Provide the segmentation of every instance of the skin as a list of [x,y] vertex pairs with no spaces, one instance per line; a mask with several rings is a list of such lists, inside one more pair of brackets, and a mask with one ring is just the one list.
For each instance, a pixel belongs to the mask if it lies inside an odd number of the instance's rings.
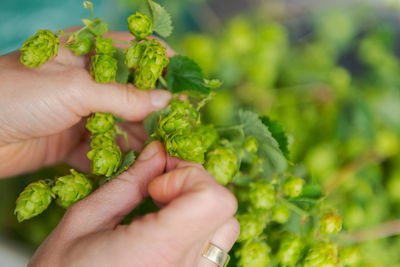
[[[67,210],[66,214],[57,227],[35,253],[29,266],[210,266],[217,266],[200,255],[207,242],[211,242],[228,252],[239,235],[239,224],[233,216],[237,207],[237,202],[233,195],[221,185],[200,165],[179,160],[167,155],[161,143],[156,141],[148,145],[131,168]],[[19,61],[19,51],[0,57],[0,177],[8,177],[49,165],[64,161],[82,170],[89,170],[89,162],[85,156],[89,146],[89,132],[84,128],[85,118],[93,112],[111,112],[127,120],[122,128],[128,132],[130,143],[136,151],[140,151],[147,137],[141,122],[152,111],[164,108],[172,96],[164,90],[140,91],[132,86],[114,83],[98,84],[88,74],[89,56],[74,56],[69,50],[61,48],[58,56],[37,69],[26,68]],[[120,225],[121,220],[128,214],[148,195],[161,207],[160,211],[135,219],[128,225]],[[128,40],[132,38],[129,34],[115,32],[107,35],[119,40]],[[168,50],[167,55],[171,56],[173,52]],[[62,47],[66,41],[62,38]]]

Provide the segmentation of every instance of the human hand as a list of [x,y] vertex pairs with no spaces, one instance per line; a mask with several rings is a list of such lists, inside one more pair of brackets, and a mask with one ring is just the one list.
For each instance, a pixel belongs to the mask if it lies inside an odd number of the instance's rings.
[[[222,186],[198,164],[186,162],[168,156],[160,142],[156,141],[147,146],[131,168],[70,208],[58,226],[36,252],[29,266],[131,266],[172,267],[217,266],[200,254],[208,242],[215,244],[224,250],[229,251],[239,235],[239,224],[233,216],[237,207],[236,199],[226,188]],[[148,193],[162,207],[160,211],[136,218],[129,225],[120,225],[121,220],[134,209]]]
[[[88,171],[89,162],[85,156],[89,146],[88,132],[85,130],[83,118],[94,112],[111,112],[131,122],[141,122],[150,112],[166,107],[171,97],[170,93],[164,90],[140,91],[130,84],[126,85],[115,83],[100,84],[95,82],[88,72],[90,56],[76,56],[68,49],[60,48],[58,56],[37,69],[28,68],[21,64],[19,60],[20,53],[16,52],[0,57],[0,177],[7,177],[65,160],[76,167]],[[139,151],[145,140],[145,132],[139,123],[128,123],[124,129],[130,134],[130,140],[135,150]],[[131,34],[119,32],[113,32],[104,36],[111,36],[115,39],[128,41],[133,38]],[[67,35],[61,38],[61,47],[65,46]],[[171,56],[173,52],[169,49],[166,56]],[[121,44],[115,45],[124,48]]]

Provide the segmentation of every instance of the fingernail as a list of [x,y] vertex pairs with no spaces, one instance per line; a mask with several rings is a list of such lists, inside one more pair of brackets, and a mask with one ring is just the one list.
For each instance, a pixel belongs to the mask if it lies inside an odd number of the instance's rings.
[[166,106],[169,102],[172,96],[171,97],[171,93],[165,90],[154,90],[150,92],[151,100],[152,105],[157,108],[162,108]]
[[145,147],[145,149],[141,152],[139,157],[138,160],[144,161],[149,159],[158,152],[158,147],[157,142],[153,142],[151,143]]

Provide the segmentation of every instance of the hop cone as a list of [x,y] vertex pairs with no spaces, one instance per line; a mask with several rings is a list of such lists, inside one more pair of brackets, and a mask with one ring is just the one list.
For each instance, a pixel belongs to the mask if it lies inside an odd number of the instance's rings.
[[281,266],[293,266],[301,259],[303,250],[304,248],[304,244],[300,237],[288,235],[288,236],[284,237],[281,242],[278,253],[278,258],[281,264]]
[[305,182],[303,179],[296,177],[290,177],[283,183],[283,187],[285,194],[292,198],[299,196],[302,192],[303,186]]
[[207,153],[205,166],[206,170],[221,184],[225,185],[229,182],[236,172],[238,168],[238,160],[236,155],[234,151],[229,148],[218,147]]
[[249,198],[253,206],[260,209],[271,209],[275,204],[276,197],[276,193],[274,187],[270,183],[266,182],[254,182],[250,184]]
[[272,220],[278,223],[283,224],[287,222],[289,218],[290,214],[290,210],[289,209],[286,205],[281,204],[273,207],[272,212]]
[[192,120],[196,121],[198,120],[200,115],[198,111],[187,101],[176,100],[172,100],[170,103],[169,107],[170,107],[172,112],[176,114],[182,115],[188,117]]
[[258,150],[258,144],[257,140],[253,137],[252,136],[248,136],[245,141],[243,145],[243,149],[250,153],[256,153]]
[[153,22],[151,18],[145,14],[137,12],[137,13],[132,15],[128,17],[127,22],[129,31],[138,39],[140,40],[146,38],[146,37],[151,35],[153,31]]
[[148,43],[144,42],[142,43],[138,43],[134,45],[131,46],[125,50],[126,54],[125,59],[125,63],[128,68],[137,68],[139,65],[139,63],[147,44]]
[[114,137],[108,132],[105,133],[95,134],[91,136],[91,140],[90,145],[91,148],[102,147],[106,147],[116,145]]
[[165,147],[167,152],[171,155],[179,158],[185,160],[199,163],[204,164],[204,155],[206,151],[203,145],[202,145],[200,137],[192,132],[186,133],[180,133],[174,134],[165,139]]
[[84,55],[88,54],[91,50],[93,46],[93,39],[89,38],[85,39],[79,39],[75,40],[72,44],[65,46],[67,48],[73,51],[75,55],[79,56],[80,55]]
[[70,207],[74,203],[82,199],[91,193],[92,189],[92,185],[89,179],[84,175],[79,173],[72,169],[71,168],[70,173],[72,174],[57,178],[55,185],[52,187],[52,191],[58,198],[57,200],[60,205],[66,208]]
[[325,243],[320,243],[311,248],[307,255],[305,259],[304,266],[305,267],[335,267],[337,263],[338,259],[338,250],[335,244]]
[[271,249],[265,242],[261,241],[253,241],[243,245],[240,250],[236,251],[236,256],[240,258],[238,264],[241,267],[267,267],[270,262],[270,253]]
[[160,44],[157,40],[153,39],[154,40],[149,41],[147,46],[143,53],[141,60],[140,58],[139,66],[134,73],[134,83],[136,87],[143,90],[147,90],[153,88],[155,88],[157,79],[161,76],[163,70],[169,62],[169,60],[166,56],[166,48]]
[[191,126],[189,120],[185,117],[181,115],[175,115],[174,112],[163,118],[161,118],[158,124],[157,131],[157,136],[158,136],[163,139],[163,140],[167,138],[167,136],[177,133],[189,132],[191,128]]
[[108,177],[112,175],[112,174],[116,172],[121,163],[121,157],[122,157],[120,148],[116,145],[112,146],[106,147],[97,147],[93,148],[87,153],[87,157],[92,161],[91,166],[92,173],[98,175],[104,175]]
[[341,248],[339,252],[339,256],[341,263],[345,266],[359,266],[359,263],[361,259],[361,257],[359,249],[356,247],[343,247],[345,248]]
[[29,219],[43,212],[50,204],[52,200],[53,194],[50,187],[44,180],[41,180],[36,182],[29,184],[20,194],[16,202],[16,207],[14,212],[17,216],[18,221],[21,222],[24,220]]
[[96,113],[90,117],[87,121],[86,127],[92,134],[105,133],[114,131],[114,127],[115,121],[111,113]]
[[254,212],[237,215],[236,217],[240,225],[240,234],[237,241],[240,242],[251,240],[261,235],[268,221],[268,217],[266,213],[264,213],[253,211]]
[[335,234],[339,233],[342,228],[342,218],[339,214],[333,213],[327,213],[321,217],[319,221],[319,225],[321,233],[326,234]]
[[208,151],[216,144],[219,139],[219,136],[217,130],[211,125],[207,125],[205,126],[201,126],[198,128],[196,130],[197,135],[199,135],[201,139],[201,141],[206,150],[207,151]]
[[36,34],[32,36],[26,41],[25,41],[20,49],[21,53],[20,59],[21,63],[28,67],[39,67],[53,57],[57,55],[59,46],[59,39],[55,34],[48,30],[39,30]]
[[91,57],[91,67],[90,72],[91,76],[95,78],[96,82],[103,83],[111,82],[115,81],[117,70],[118,69],[117,64],[117,60],[111,56],[103,54],[98,54],[100,55],[95,55]]
[[96,42],[96,51],[98,54],[102,54],[112,56],[116,52],[116,48],[113,46],[113,42],[111,37],[109,38],[97,37]]

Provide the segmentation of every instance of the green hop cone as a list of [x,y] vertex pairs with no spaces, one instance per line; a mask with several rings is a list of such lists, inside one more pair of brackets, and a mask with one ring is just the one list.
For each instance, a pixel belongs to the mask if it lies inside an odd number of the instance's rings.
[[98,175],[104,175],[108,177],[112,175],[112,174],[116,172],[121,163],[121,159],[122,157],[120,148],[116,145],[113,146],[92,148],[87,154],[87,157],[92,161],[91,166],[92,173]]
[[235,256],[239,258],[238,266],[242,267],[264,267],[269,266],[270,260],[270,252],[271,250],[267,243],[263,241],[253,241],[244,244],[238,251],[237,249]]
[[86,176],[75,171],[76,170],[70,169],[71,174],[57,178],[55,185],[51,189],[54,194],[58,197],[57,202],[63,207],[67,208],[78,201],[82,199],[88,195],[92,192],[92,184],[90,180]]
[[166,151],[171,155],[179,158],[185,160],[199,163],[204,164],[204,155],[206,151],[203,145],[202,145],[200,137],[192,132],[187,133],[181,133],[173,134],[169,136],[164,140],[165,144]]
[[129,68],[137,68],[139,65],[139,63],[147,44],[146,42],[141,42],[143,43],[138,43],[131,46],[125,50],[126,55],[125,58],[125,65]]
[[163,70],[168,64],[169,60],[166,56],[166,48],[160,44],[157,40],[153,39],[154,40],[149,41],[147,46],[143,53],[139,63],[139,67],[135,69],[134,76],[134,83],[136,87],[142,90],[148,90],[156,87],[156,82],[161,75]]
[[151,18],[145,14],[137,12],[136,14],[132,14],[132,15],[128,17],[127,22],[130,33],[140,40],[146,38],[146,37],[151,35],[153,31],[153,22]]
[[72,44],[65,46],[67,48],[73,51],[76,56],[85,55],[89,53],[92,49],[93,45],[93,39],[89,38],[85,39],[79,39],[75,40]]
[[116,76],[118,67],[117,66],[117,60],[113,57],[109,55],[101,54],[97,55],[95,55],[91,57],[91,64],[90,73],[93,78],[97,81],[95,82],[104,83],[111,82],[115,81]]
[[276,197],[276,193],[274,187],[274,186],[267,182],[261,181],[263,182],[254,182],[249,185],[250,188],[249,193],[250,202],[251,202],[253,206],[259,209],[270,209],[275,205]]
[[92,134],[105,133],[109,133],[114,131],[114,127],[115,121],[113,115],[110,113],[95,113],[87,120],[86,127]]
[[304,247],[304,242],[300,237],[291,235],[289,235],[284,237],[281,241],[281,242],[277,256],[281,264],[281,266],[293,266],[301,259]]
[[258,144],[257,140],[253,137],[252,136],[248,136],[245,141],[243,145],[243,149],[248,152],[251,153],[256,153],[258,150]]
[[206,150],[207,151],[208,151],[213,147],[215,146],[219,139],[219,136],[217,130],[211,125],[202,125],[196,129],[196,133],[200,136],[201,140],[202,143]]
[[263,213],[259,211],[253,211],[253,212],[237,215],[236,217],[240,225],[240,233],[238,238],[237,241],[240,242],[251,240],[261,235],[268,222],[268,217],[267,213]]
[[221,184],[226,185],[232,178],[238,170],[238,159],[235,153],[232,149],[228,148],[221,147],[217,147],[207,153],[206,157],[206,161],[204,166],[207,171]]
[[185,117],[181,115],[176,115],[172,113],[167,116],[160,118],[158,125],[156,134],[163,140],[164,140],[169,136],[173,134],[178,133],[188,132],[191,130],[191,126],[189,120]]
[[273,207],[272,212],[272,220],[278,223],[283,224],[287,222],[289,218],[290,214],[290,211],[287,205],[281,204]]
[[320,218],[319,223],[320,232],[324,234],[335,234],[339,233],[342,228],[342,218],[339,214],[333,213],[326,213]]
[[300,196],[302,192],[304,183],[306,182],[302,179],[297,177],[289,177],[283,184],[283,189],[286,195],[290,197],[290,198],[294,198]]
[[333,267],[337,266],[338,258],[338,250],[336,245],[335,244],[327,243],[319,243],[311,248],[307,254],[307,255],[304,262],[304,267]]
[[97,53],[106,55],[113,56],[116,51],[116,49],[113,45],[113,42],[111,37],[109,38],[97,37],[96,42],[96,46],[95,48]]
[[38,30],[38,32],[25,41],[20,49],[21,53],[20,59],[21,63],[28,67],[39,67],[53,57],[57,55],[60,42],[57,36],[49,30]]
[[16,201],[16,207],[14,212],[17,216],[18,221],[21,222],[25,220],[29,219],[43,212],[50,204],[52,200],[53,194],[49,185],[43,180],[39,180],[41,181],[34,182],[28,185],[20,194]]
[[107,147],[111,146],[116,145],[114,137],[110,132],[106,132],[106,133],[95,134],[91,136],[91,140],[90,145],[91,148],[102,147]]
[[190,118],[191,120],[196,121],[198,120],[200,115],[198,110],[195,109],[192,104],[191,104],[187,101],[176,100],[172,100],[169,105],[170,108],[173,113],[185,116]]
[[345,267],[352,266],[360,266],[359,264],[361,260],[361,257],[359,249],[356,247],[345,247],[339,249],[339,257],[341,262]]

